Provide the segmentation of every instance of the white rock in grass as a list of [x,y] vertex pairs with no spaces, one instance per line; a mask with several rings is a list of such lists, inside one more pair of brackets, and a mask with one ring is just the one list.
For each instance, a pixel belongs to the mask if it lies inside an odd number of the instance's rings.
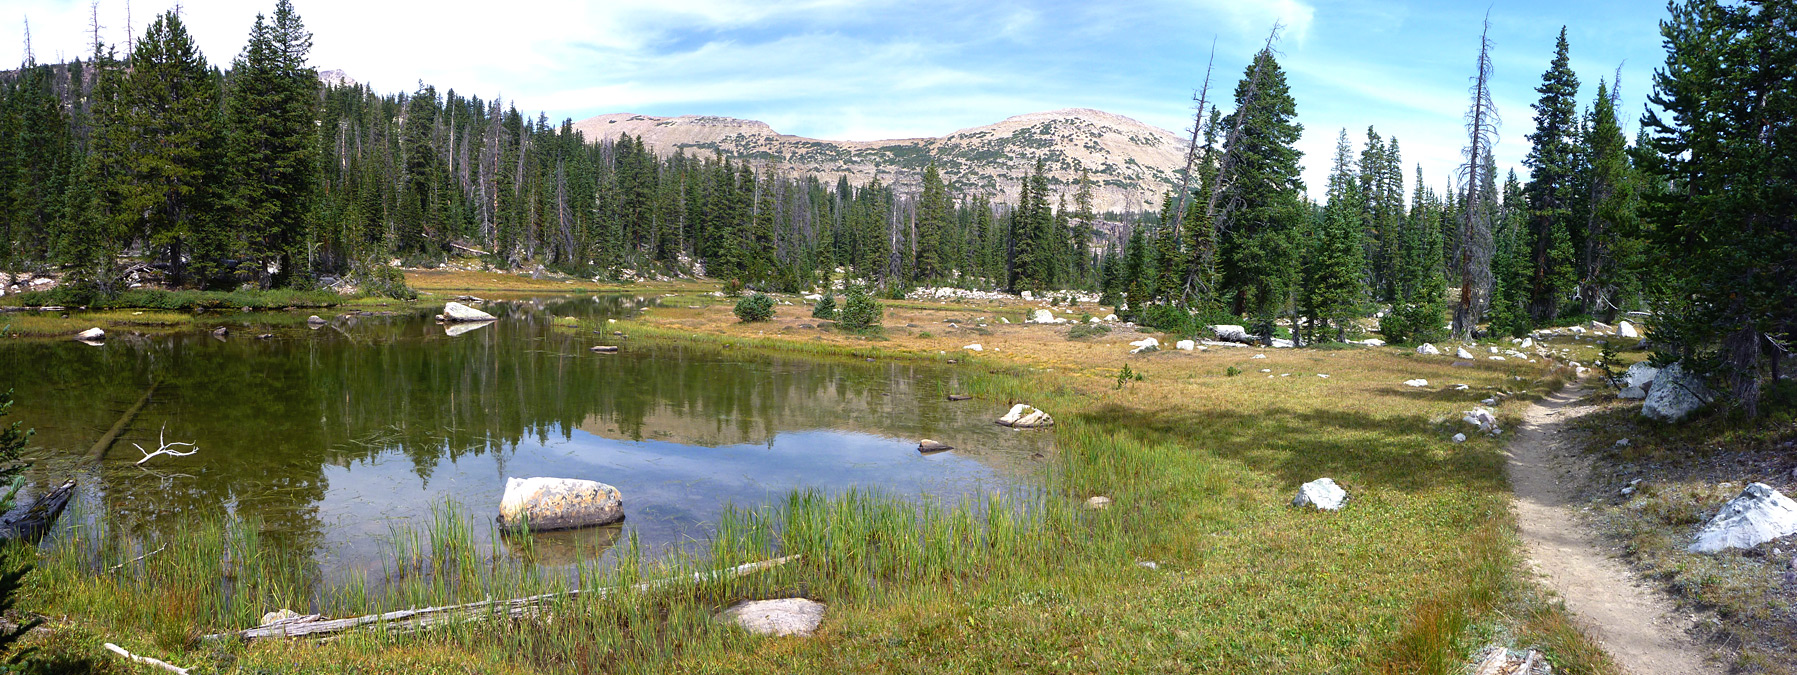
[[826,605],[805,598],[788,598],[782,599],[743,602],[726,609],[715,618],[719,621],[737,626],[752,633],[771,636],[795,636],[808,637],[819,627],[824,616]]
[[1456,384],[1451,386],[1452,389],[1459,391],[1464,391],[1469,389],[1469,386],[1465,384]]
[[1531,349],[1534,345],[1534,341],[1532,337],[1530,338],[1524,338],[1519,346],[1522,349]]
[[1046,413],[1025,404],[1015,404],[1008,413],[996,421],[997,424],[1018,428],[1033,428],[1053,425],[1053,419]]
[[1490,409],[1483,408],[1463,412],[1462,421],[1476,427],[1482,432],[1489,434],[1499,433],[1498,421]]
[[1666,422],[1678,422],[1703,405],[1713,396],[1702,378],[1685,370],[1681,363],[1675,363],[1661,370],[1653,380],[1653,385],[1647,394],[1641,412],[1643,416]]
[[1463,443],[1468,439],[1464,433],[1456,433],[1452,438],[1452,442],[1457,443]]
[[1159,344],[1158,339],[1151,337],[1146,337],[1142,339],[1128,344],[1136,348],[1129,353],[1134,354],[1159,350]]
[[1504,361],[1507,359],[1503,356],[1488,356],[1489,360],[1496,361]]
[[501,501],[498,522],[501,529],[514,530],[527,526],[535,531],[575,528],[613,523],[624,518],[621,496],[616,488],[596,481],[545,477],[509,478]]
[[458,322],[491,321],[497,319],[493,315],[456,302],[450,302],[445,304],[443,315],[445,322]]
[[1252,355],[1251,359],[1263,359],[1267,358],[1265,354],[1257,354],[1253,356]]
[[1403,383],[1404,385],[1414,387],[1427,387],[1429,384],[1426,379],[1419,378],[1417,379],[1408,380]]
[[983,351],[983,345],[979,343],[975,343],[966,345],[962,348],[965,350],[977,352]]
[[1750,548],[1797,532],[1797,503],[1769,486],[1757,482],[1749,485],[1736,497],[1727,503],[1698,533],[1688,551],[1712,553],[1731,548]]
[[1420,355],[1440,355],[1441,353],[1439,349],[1432,344],[1426,343],[1416,348],[1416,353]]
[[1635,327],[1628,321],[1624,320],[1619,323],[1616,333],[1619,337],[1626,338],[1639,338],[1640,336]]
[[1092,510],[1102,510],[1106,509],[1113,503],[1112,499],[1106,496],[1092,496],[1085,503],[1086,508]]
[[1638,362],[1630,366],[1623,376],[1622,388],[1618,396],[1625,399],[1645,399],[1651,389],[1652,385],[1660,370],[1645,362]]
[[1456,354],[1457,358],[1465,360],[1471,360],[1476,357],[1463,347],[1461,347],[1457,349]]
[[77,333],[74,337],[76,340],[89,341],[96,341],[105,339],[105,332],[97,326]]
[[1348,498],[1347,493],[1330,478],[1325,477],[1303,484],[1292,501],[1292,505],[1299,507],[1309,506],[1322,510],[1335,511],[1341,509]]
[[1191,340],[1181,340],[1176,343],[1176,348],[1183,351],[1193,351],[1196,346],[1195,342]]

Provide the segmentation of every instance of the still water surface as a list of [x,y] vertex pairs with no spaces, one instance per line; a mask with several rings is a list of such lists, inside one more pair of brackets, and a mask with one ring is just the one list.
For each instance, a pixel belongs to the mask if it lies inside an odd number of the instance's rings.
[[[38,485],[79,477],[79,510],[141,534],[163,534],[208,511],[259,518],[269,536],[310,551],[325,573],[379,570],[395,530],[423,525],[448,500],[484,520],[494,515],[507,476],[552,476],[598,480],[620,488],[628,517],[621,528],[538,537],[550,563],[614,556],[604,543],[632,531],[651,554],[702,541],[726,505],[754,508],[806,487],[838,492],[855,486],[948,502],[1023,485],[1038,466],[1029,456],[1044,450],[1048,435],[1000,428],[990,421],[1003,412],[995,401],[946,402],[958,381],[954,366],[857,362],[756,355],[704,347],[638,344],[557,324],[557,317],[625,318],[653,301],[624,295],[492,302],[485,306],[499,321],[454,335],[430,319],[435,307],[382,316],[333,316],[330,325],[314,329],[259,314],[220,313],[212,324],[230,329],[226,338],[198,332],[151,338],[118,333],[98,348],[71,341],[0,343],[0,389],[15,389],[14,418],[36,428],[30,476]],[[89,449],[154,383],[154,392],[122,437],[97,461]],[[196,442],[199,452],[191,457],[158,457],[138,468],[136,444],[153,449],[163,428],[168,441]],[[924,436],[957,445],[954,452],[921,456],[915,445]],[[622,343],[619,355],[592,354],[588,345]],[[482,546],[495,546],[488,528],[475,528]]]

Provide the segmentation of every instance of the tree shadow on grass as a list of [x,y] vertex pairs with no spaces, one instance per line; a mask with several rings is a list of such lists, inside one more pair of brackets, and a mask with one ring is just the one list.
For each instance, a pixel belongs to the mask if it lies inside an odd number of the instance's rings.
[[1079,421],[1146,443],[1189,448],[1276,475],[1282,482],[1295,485],[1329,475],[1339,482],[1416,492],[1455,484],[1478,491],[1501,491],[1507,487],[1501,451],[1490,444],[1451,444],[1441,428],[1422,415],[1377,416],[1361,412],[1333,410],[1302,411],[1281,407],[1245,412],[1230,411],[1146,410],[1112,403],[1079,415]]

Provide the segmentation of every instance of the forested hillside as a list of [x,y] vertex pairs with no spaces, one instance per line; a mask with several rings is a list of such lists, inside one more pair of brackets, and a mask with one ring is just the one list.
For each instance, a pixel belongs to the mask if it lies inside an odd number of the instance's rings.
[[1288,329],[1300,340],[1339,339],[1375,316],[1386,341],[1422,341],[1484,332],[1521,335],[1533,327],[1636,310],[1659,312],[1657,335],[1675,352],[1726,373],[1742,397],[1757,391],[1760,363],[1776,368],[1795,324],[1790,292],[1797,284],[1790,63],[1797,61],[1788,8],[1695,1],[1676,6],[1662,30],[1669,51],[1636,140],[1626,139],[1614,81],[1582,89],[1564,32],[1541,77],[1526,162],[1529,176],[1499,175],[1490,153],[1500,119],[1489,94],[1491,44],[1480,40],[1467,119],[1467,165],[1455,176],[1410,175],[1395,135],[1343,130],[1331,165],[1321,204],[1310,199],[1300,177],[1298,110],[1271,39],[1229,90],[1207,75],[1178,170],[1141,178],[1174,185],[1154,211],[1135,214],[1126,241],[1100,236],[1093,195],[1115,177],[1066,157],[1034,156],[1013,190],[963,179],[967,161],[1023,166],[1016,156],[957,155],[954,167],[930,162],[904,178],[799,172],[771,149],[744,146],[660,155],[642,138],[621,132],[589,140],[573,124],[423,83],[409,93],[383,94],[336,73],[323,83],[307,58],[311,36],[287,0],[281,0],[230,64],[213,63],[197,50],[178,13],[160,15],[125,54],[99,43],[86,61],[58,65],[22,64],[0,91],[0,270],[61,272],[70,286],[108,294],[147,274],[170,287],[313,286],[330,276],[382,279],[391,260],[430,266],[457,255],[478,255],[501,269],[540,265],[583,276],[694,274],[792,292],[819,284],[835,269],[895,293],[916,285],[1099,290],[1137,322],[1188,334],[1209,323],[1244,322],[1264,338]]

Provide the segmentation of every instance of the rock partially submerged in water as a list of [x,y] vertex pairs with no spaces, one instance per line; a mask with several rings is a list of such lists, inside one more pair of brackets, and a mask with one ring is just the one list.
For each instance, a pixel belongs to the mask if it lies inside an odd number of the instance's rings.
[[919,442],[918,451],[924,453],[932,453],[953,450],[953,446],[930,439],[924,439]]
[[621,496],[616,488],[596,481],[547,477],[508,478],[497,521],[503,530],[517,530],[526,527],[532,530],[558,530],[614,523],[624,519]]
[[742,602],[727,609],[715,617],[717,621],[734,625],[755,634],[774,636],[809,636],[820,626],[826,608],[825,604],[802,598],[779,599]]
[[97,341],[104,340],[106,336],[104,331],[98,327],[94,327],[80,332],[75,335],[74,339],[82,341]]
[[445,303],[442,319],[446,322],[461,322],[494,321],[496,317],[483,311],[455,302]]
[[601,353],[619,353],[619,347],[615,345],[596,345],[589,348],[590,352]]
[[1797,532],[1797,503],[1766,484],[1756,482],[1749,485],[1736,497],[1727,503],[1698,533],[1688,551],[1711,553],[1731,548],[1750,548]]
[[996,423],[1005,426],[1016,428],[1032,428],[1052,426],[1054,422],[1048,414],[1025,404],[1015,404],[1006,415],[997,420]]
[[1291,503],[1297,507],[1313,507],[1320,510],[1336,511],[1343,507],[1348,498],[1347,493],[1330,478],[1324,477],[1302,485]]

